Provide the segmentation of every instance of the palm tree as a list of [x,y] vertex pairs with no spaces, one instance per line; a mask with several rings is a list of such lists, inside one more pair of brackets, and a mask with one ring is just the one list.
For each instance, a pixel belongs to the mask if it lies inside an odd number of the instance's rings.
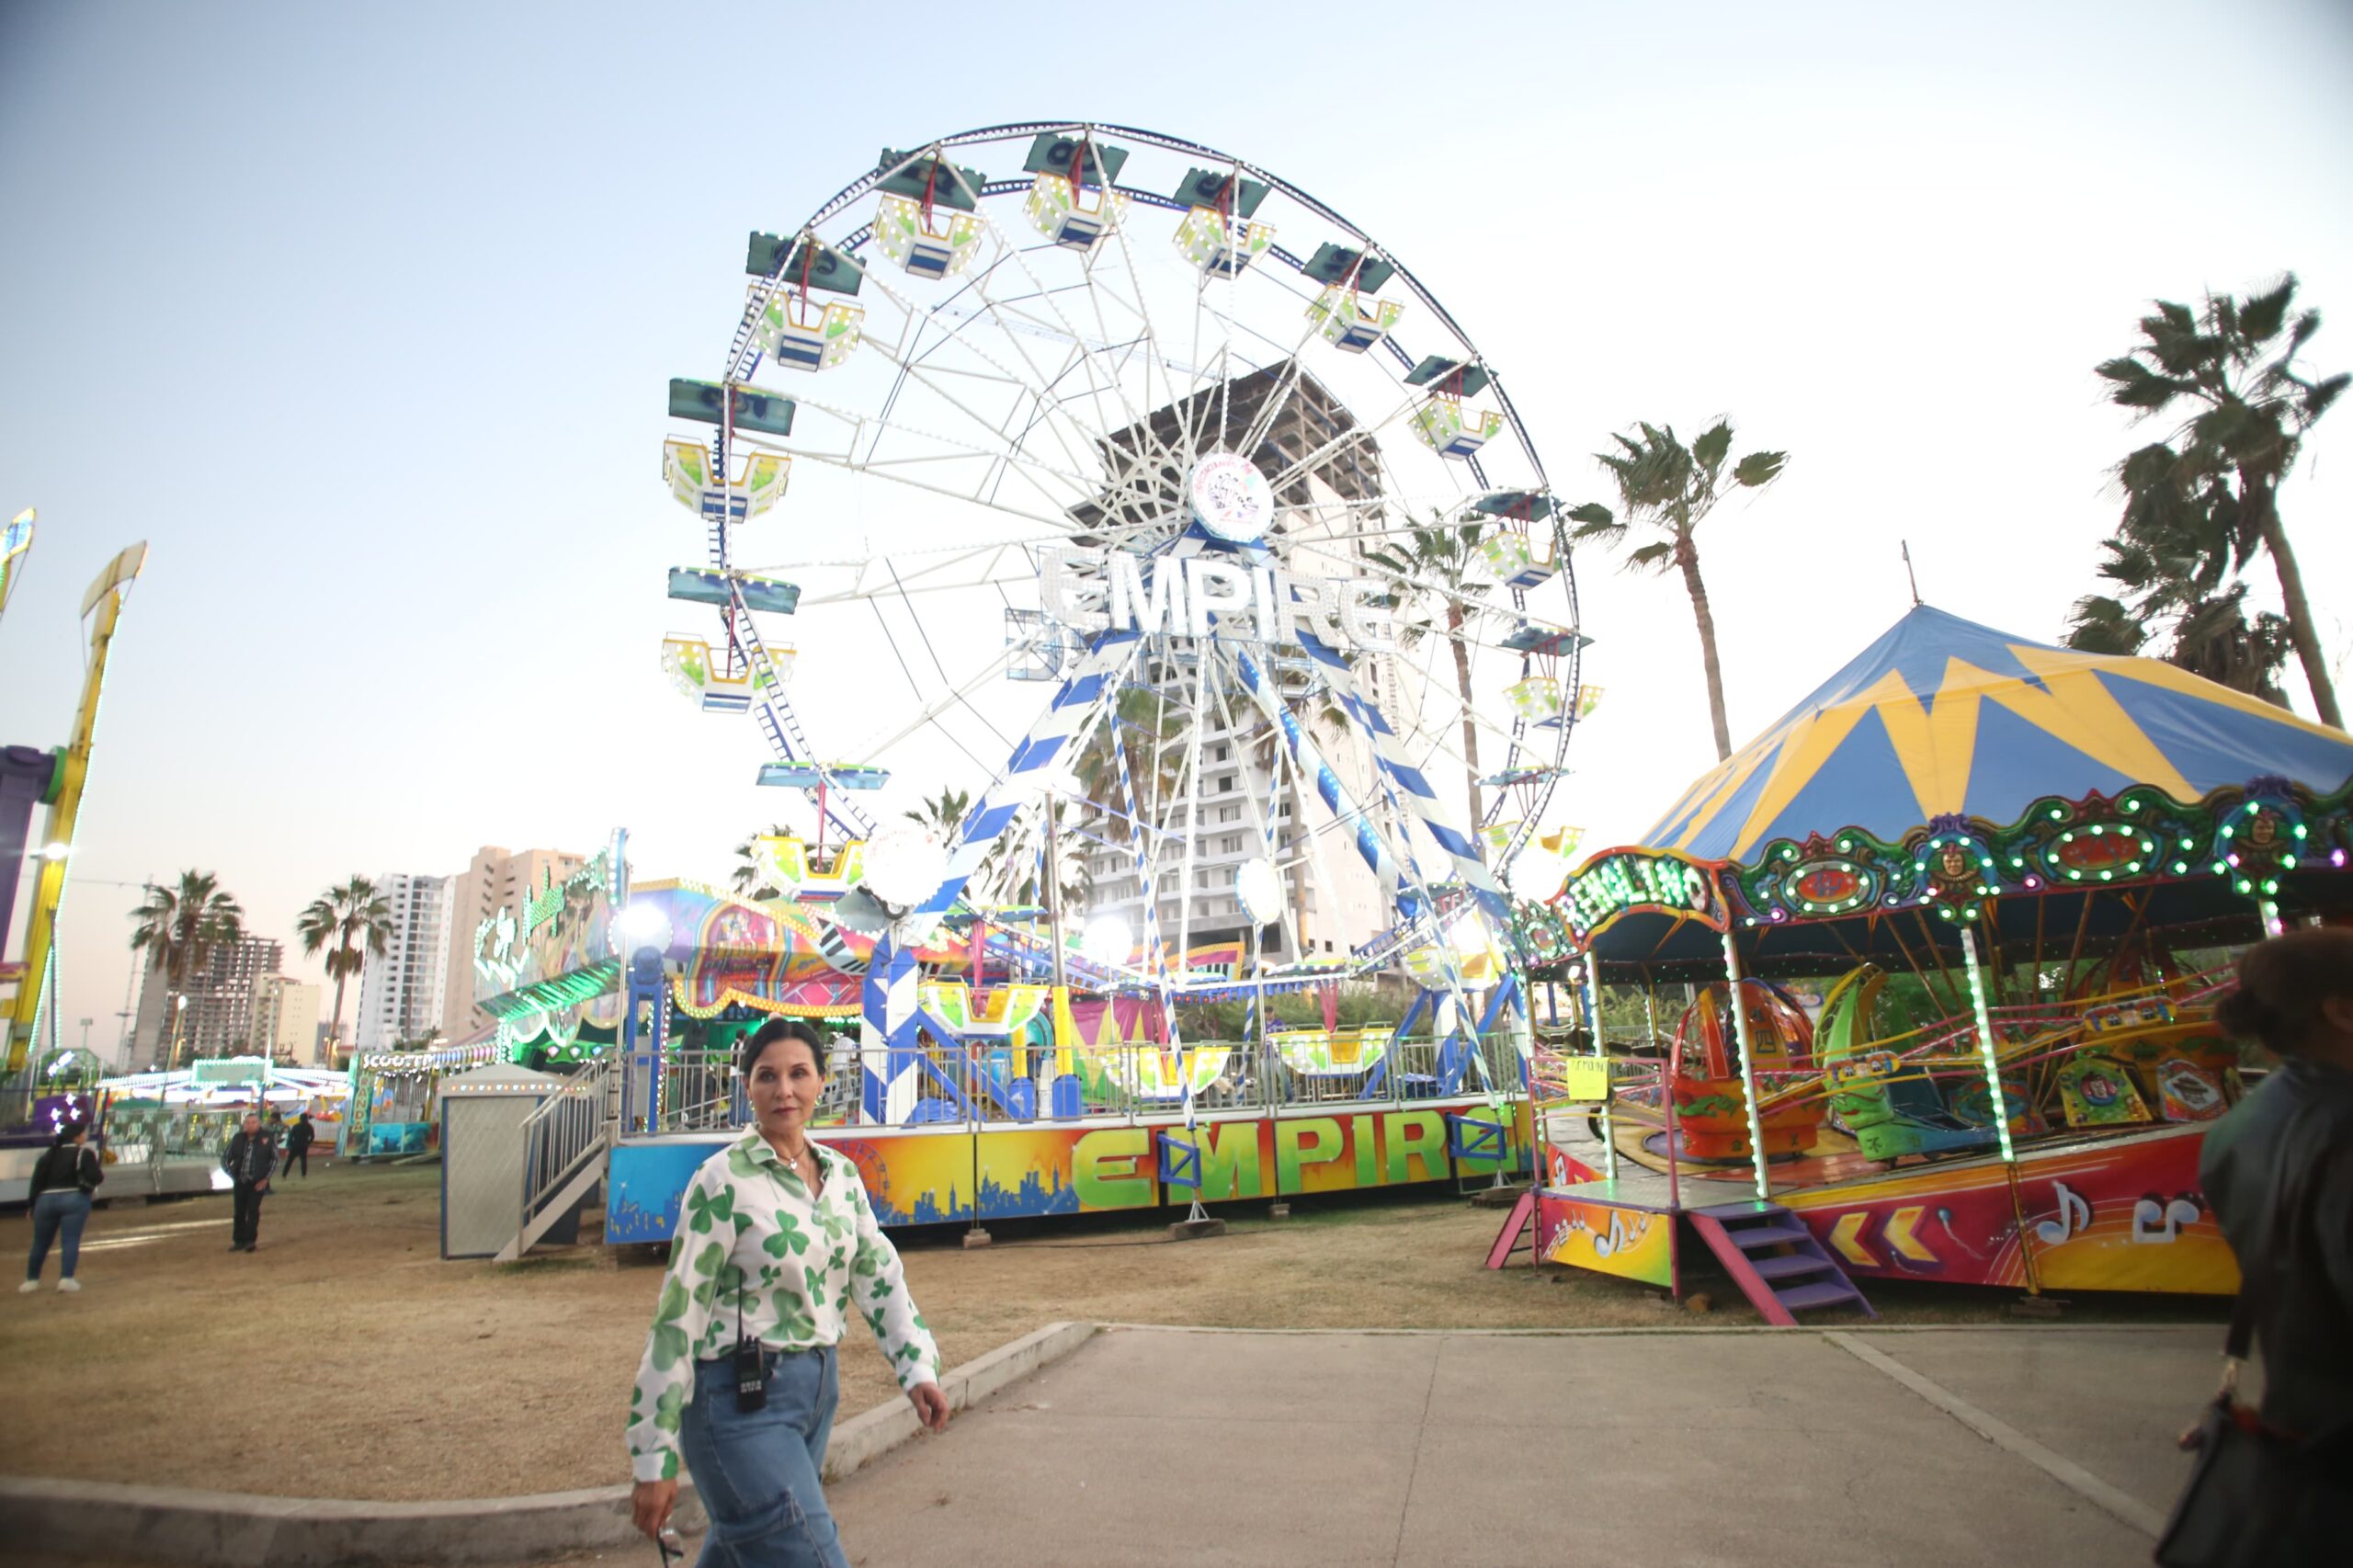
[[[2157,642],[2165,660],[2209,679],[2285,707],[2278,676],[2291,649],[2285,620],[2265,610],[2249,621],[2244,603],[2247,585],[2229,570],[2231,553],[2225,538],[2236,503],[2219,483],[2187,489],[2168,449],[2152,447],[2135,454],[2123,466],[2136,474],[2123,532],[2105,541],[2098,573],[2116,591],[2086,596],[2073,608],[2067,644],[2097,653],[2136,655]],[[2139,472],[2152,464],[2163,473]]]
[[236,942],[242,935],[243,910],[236,901],[220,888],[214,873],[192,870],[182,872],[176,886],[146,884],[144,901],[131,913],[136,923],[130,946],[148,953],[150,968],[162,973],[166,983],[166,1011],[173,1020],[174,1041],[168,1066],[177,1067],[176,1017],[184,1011],[189,977],[205,970],[215,949]]
[[905,819],[933,829],[946,841],[951,841],[969,812],[971,798],[969,791],[949,789],[944,786],[938,798],[923,798],[920,809],[902,812]]
[[2237,570],[2259,552],[2268,552],[2279,582],[2287,630],[2322,722],[2341,728],[2343,722],[2303,580],[2277,506],[2277,489],[2300,455],[2302,438],[2353,379],[2343,373],[2313,381],[2296,371],[2294,358],[2322,324],[2318,311],[2292,309],[2298,281],[2290,273],[2264,291],[2241,300],[2210,293],[2199,312],[2174,301],[2155,301],[2155,313],[2140,319],[2142,339],[2128,354],[2096,366],[2111,402],[2145,417],[2185,407],[2194,411],[2168,442],[2136,452],[2118,471],[2127,495],[2124,534],[2131,538],[2136,506],[2170,507],[2182,494],[2212,495],[2211,515],[2219,527],[2205,547]]
[[1476,522],[1449,526],[1435,518],[1429,526],[1410,528],[1407,546],[1385,545],[1365,551],[1365,560],[1392,575],[1392,586],[1412,638],[1431,626],[1429,619],[1416,619],[1414,607],[1435,598],[1451,652],[1461,708],[1462,755],[1469,807],[1468,830],[1475,835],[1483,817],[1476,728],[1472,709],[1470,644],[1464,631],[1479,608],[1472,593],[1477,568],[1484,562],[1478,545],[1484,528]]
[[730,884],[733,892],[754,902],[780,896],[781,891],[769,885],[761,861],[756,853],[756,844],[759,837],[779,837],[788,835],[790,831],[781,824],[771,824],[765,834],[748,836],[735,846],[733,852],[737,862],[731,872]]
[[340,1042],[340,1029],[347,981],[362,971],[369,956],[385,955],[392,926],[389,909],[368,878],[355,874],[341,885],[331,886],[299,915],[295,928],[307,956],[317,956],[325,949],[324,969],[335,983],[335,1007],[329,1040],[329,1060],[335,1060]]
[[1714,736],[1721,760],[1729,758],[1732,750],[1712,613],[1701,574],[1694,536],[1697,527],[1724,496],[1726,485],[1759,489],[1777,479],[1787,463],[1786,452],[1753,451],[1726,470],[1733,432],[1729,418],[1721,418],[1686,448],[1670,427],[1639,424],[1640,439],[1613,434],[1622,451],[1595,455],[1615,480],[1624,515],[1622,520],[1605,506],[1589,502],[1566,514],[1580,526],[1570,534],[1573,540],[1595,540],[1613,548],[1623,547],[1635,526],[1646,526],[1666,536],[1627,552],[1627,570],[1663,572],[1671,564],[1679,570],[1691,600],[1699,635]]

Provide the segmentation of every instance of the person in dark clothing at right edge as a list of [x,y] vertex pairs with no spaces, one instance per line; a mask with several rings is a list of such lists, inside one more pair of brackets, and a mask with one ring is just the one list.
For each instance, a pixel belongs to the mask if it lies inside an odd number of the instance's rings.
[[254,1252],[256,1247],[260,1208],[278,1162],[277,1145],[263,1130],[260,1116],[249,1112],[244,1119],[242,1130],[231,1138],[222,1160],[222,1167],[232,1178],[233,1206],[232,1251]]
[[286,1131],[284,1161],[280,1175],[290,1174],[299,1160],[303,1176],[307,1181],[307,1153],[317,1136],[308,1113],[303,1111]]
[[2259,1040],[2281,1063],[2260,1086],[2207,1132],[2201,1158],[2200,1186],[2240,1265],[2245,1290],[2260,1282],[2253,1329],[2263,1371],[2262,1423],[2286,1440],[2345,1449],[2353,1464],[2353,927],[2312,927],[2293,930],[2247,949],[2239,961],[2237,989],[2221,1001],[2215,1016],[2232,1033]]

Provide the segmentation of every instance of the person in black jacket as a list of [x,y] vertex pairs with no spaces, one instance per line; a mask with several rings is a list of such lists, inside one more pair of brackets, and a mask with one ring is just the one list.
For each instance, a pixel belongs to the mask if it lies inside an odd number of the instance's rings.
[[307,1180],[307,1152],[315,1140],[315,1131],[307,1112],[301,1112],[286,1132],[284,1162],[280,1174],[290,1174],[300,1160],[303,1178]]
[[94,1191],[105,1177],[97,1154],[86,1145],[88,1128],[85,1122],[71,1121],[63,1125],[31,1174],[28,1193],[35,1224],[22,1294],[38,1290],[44,1262],[53,1242],[60,1244],[61,1273],[58,1290],[71,1294],[82,1289],[75,1276],[81,1234],[92,1208]]
[[2261,942],[2241,957],[2237,988],[2218,1005],[2217,1018],[2233,1033],[2256,1039],[2282,1061],[2279,1070],[2208,1132],[2201,1158],[2200,1186],[2241,1267],[2244,1290],[2258,1309],[2253,1324],[2265,1374],[2260,1416],[2272,1429],[2290,1438],[2353,1440],[2353,928],[2312,926]]
[[242,1130],[231,1138],[221,1165],[233,1181],[233,1238],[230,1250],[250,1252],[256,1250],[260,1207],[278,1162],[277,1145],[264,1131],[259,1114],[248,1112],[244,1119]]

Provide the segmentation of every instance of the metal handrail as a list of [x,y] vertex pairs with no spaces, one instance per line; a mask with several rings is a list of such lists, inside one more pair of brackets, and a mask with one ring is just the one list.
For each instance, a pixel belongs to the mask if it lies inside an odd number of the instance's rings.
[[527,1115],[522,1126],[524,1141],[522,1221],[527,1233],[532,1222],[608,1145],[611,1124],[607,1104],[614,1081],[613,1063],[606,1059],[566,1083]]

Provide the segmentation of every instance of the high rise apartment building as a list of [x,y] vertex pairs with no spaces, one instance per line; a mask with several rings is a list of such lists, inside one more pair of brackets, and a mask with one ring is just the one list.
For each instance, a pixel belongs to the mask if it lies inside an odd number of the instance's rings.
[[273,1059],[300,1066],[319,1065],[323,1044],[320,1029],[322,987],[280,974],[265,974],[256,982],[255,1002],[256,1053],[267,1052]]
[[[1395,916],[1354,844],[1354,823],[1337,820],[1309,783],[1303,788],[1256,707],[1237,697],[1232,710],[1198,725],[1198,765],[1192,731],[1164,743],[1180,750],[1163,771],[1194,773],[1184,792],[1193,803],[1159,812],[1164,846],[1154,865],[1154,917],[1165,952],[1246,937],[1251,924],[1235,885],[1242,863],[1267,855],[1281,871],[1287,911],[1264,935],[1269,960],[1344,956],[1389,926]],[[1145,522],[1182,506],[1182,479],[1160,454],[1185,449],[1193,431],[1251,429],[1272,396],[1284,400],[1252,459],[1264,472],[1292,475],[1275,495],[1277,515],[1270,531],[1311,574],[1340,576],[1361,571],[1362,532],[1381,494],[1377,451],[1346,408],[1311,375],[1279,366],[1193,395],[1108,438],[1115,478],[1101,504],[1073,512],[1080,523]],[[1330,698],[1313,684],[1304,658],[1274,656],[1268,671],[1353,799],[1364,805],[1385,834],[1393,833],[1367,740],[1347,725],[1324,722]],[[1087,847],[1088,916],[1118,915],[1141,936],[1146,913],[1133,851],[1096,842]],[[1367,653],[1358,654],[1359,684],[1402,734],[1418,728],[1425,684],[1412,660]],[[1188,708],[1193,665],[1184,643],[1174,639],[1164,655],[1147,654],[1139,673],[1144,684],[1180,687]],[[1086,828],[1097,841],[1128,842],[1123,824],[1097,819]]]
[[270,1046],[256,1031],[256,994],[260,981],[282,969],[282,944],[263,938],[244,936],[235,942],[215,945],[201,966],[187,976],[184,993],[175,996],[164,970],[152,964],[145,969],[134,1024],[132,1058],[153,1066],[182,1064],[196,1058],[266,1053]]
[[441,1015],[442,1038],[453,1043],[479,1031],[493,1020],[475,1005],[475,961],[478,933],[483,923],[503,907],[519,913],[535,892],[553,881],[562,882],[586,863],[585,856],[547,849],[508,850],[495,846],[478,849],[467,869],[454,878],[449,911]]
[[361,975],[353,1040],[357,1049],[365,1051],[387,1050],[401,1042],[418,1042],[444,1028],[444,978],[449,966],[450,903],[458,878],[386,872],[374,880],[377,893],[386,905],[392,922],[384,953],[369,952]]

